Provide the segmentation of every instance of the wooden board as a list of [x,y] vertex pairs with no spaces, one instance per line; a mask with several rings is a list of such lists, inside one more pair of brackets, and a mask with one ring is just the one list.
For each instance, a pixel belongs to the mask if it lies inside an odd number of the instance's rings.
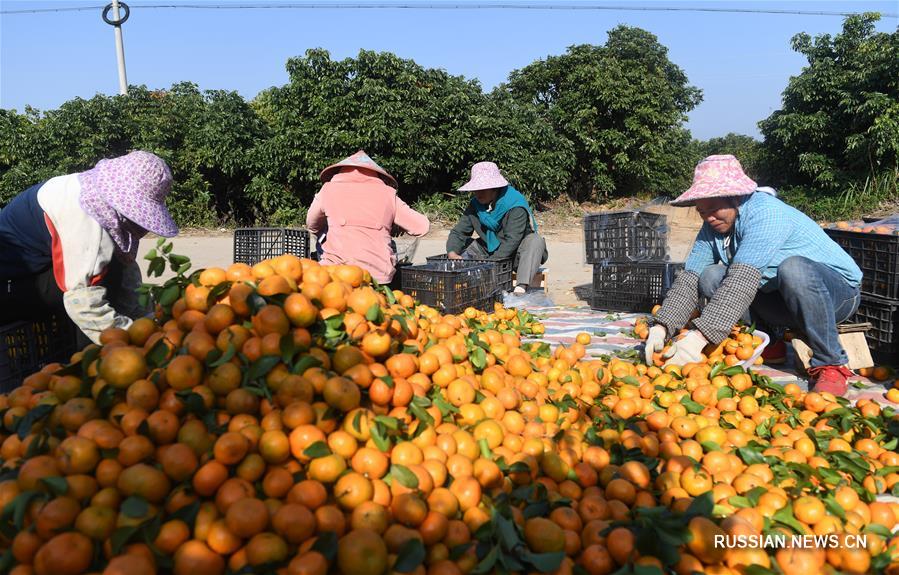
[[[548,268],[540,267],[530,282],[529,287],[547,289],[547,284]],[[517,284],[517,273],[513,270],[513,286]]]
[[860,332],[864,333],[871,329],[873,325],[868,322],[858,323],[851,324],[847,323],[838,325],[837,328],[839,334],[848,333],[853,333]]
[[[865,322],[861,323],[845,323],[837,325],[837,330],[839,334],[860,332],[864,333],[868,331],[874,326],[869,322]],[[785,338],[789,341],[795,338],[801,338],[801,334],[794,332],[793,330],[787,329],[785,333]]]
[[[839,340],[849,359],[848,365],[849,369],[855,370],[868,367],[873,367],[874,363],[863,331],[857,331],[849,333],[840,333]],[[813,354],[811,350],[805,342],[798,338],[793,338],[792,343],[797,361],[800,365],[795,366],[804,370],[808,369],[810,360]]]

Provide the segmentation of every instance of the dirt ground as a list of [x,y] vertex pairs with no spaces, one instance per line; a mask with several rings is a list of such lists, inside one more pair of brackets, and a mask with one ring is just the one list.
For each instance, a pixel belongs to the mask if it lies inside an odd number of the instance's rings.
[[[544,267],[546,271],[548,294],[555,304],[568,305],[579,303],[573,288],[592,282],[592,266],[586,263],[581,215],[570,209],[553,209],[538,213],[539,232],[545,237],[548,245],[549,258]],[[224,267],[233,261],[233,234],[226,230],[187,230],[173,240],[175,253],[190,257],[194,269],[216,266]],[[649,206],[646,210],[667,215],[669,230],[669,251],[672,261],[683,261],[689,252],[701,222],[694,210],[667,206]],[[430,232],[420,240],[414,259],[414,263],[424,263],[426,257],[444,253],[449,226],[435,224]],[[141,243],[139,252],[141,256],[155,245],[155,238],[145,238]],[[167,275],[161,279],[152,278],[145,280],[153,283],[163,281]],[[142,268],[146,275],[147,261],[142,259]],[[403,246],[402,239],[397,243]]]

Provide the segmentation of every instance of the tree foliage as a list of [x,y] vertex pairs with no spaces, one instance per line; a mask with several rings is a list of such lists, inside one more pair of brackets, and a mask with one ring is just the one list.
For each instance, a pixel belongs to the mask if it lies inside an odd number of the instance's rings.
[[325,50],[309,50],[304,57],[288,60],[289,83],[260,93],[254,104],[273,135],[253,152],[262,169],[251,186],[250,196],[268,206],[269,212],[291,209],[277,192],[281,185],[290,188],[303,203],[308,203],[320,185],[318,176],[321,169],[362,147],[398,180],[400,195],[408,200],[454,190],[466,179],[471,164],[485,159],[497,162],[513,182],[535,198],[551,197],[561,190],[567,163],[564,143],[539,116],[533,106],[520,105],[498,95],[485,95],[477,83],[447,74],[444,70],[427,69],[391,54],[361,51],[357,58],[333,61]]
[[0,207],[26,187],[54,176],[88,169],[102,158],[141,148],[157,153],[170,164],[176,181],[168,203],[181,226],[299,224],[320,183],[317,175],[326,166],[362,148],[398,178],[401,198],[425,209],[458,209],[468,198],[455,193],[475,161],[494,160],[521,191],[537,202],[565,195],[580,201],[622,196],[674,196],[687,187],[697,160],[714,153],[734,153],[757,181],[787,189],[787,197],[808,210],[850,210],[846,197],[861,198],[871,189],[895,194],[899,149],[899,33],[874,33],[875,14],[849,17],[837,37],[796,35],[792,44],[810,63],[785,89],[783,108],[760,123],[765,143],[734,134],[704,142],[692,141],[683,123],[702,98],[654,35],[638,28],[617,26],[603,45],[578,45],[512,72],[507,81],[488,93],[476,82],[387,53],[360,51],[356,57],[333,61],[326,50],[313,49],[287,61],[288,83],[263,91],[250,101],[231,91],[201,91],[192,83],[179,83],[164,91],[133,85],[126,96],[78,97],[49,112],[0,110]]
[[91,167],[102,158],[122,155],[133,149],[145,149],[158,154],[170,165],[174,179],[173,190],[168,203],[176,219],[184,226],[214,224],[252,219],[253,207],[243,192],[254,170],[249,154],[259,140],[267,136],[265,125],[237,92],[211,91],[201,93],[194,84],[181,83],[164,92],[132,86],[126,96],[96,96],[90,99],[77,98],[41,115],[29,108],[24,115],[3,109],[0,127],[0,205],[28,186],[55,176],[82,171]]
[[793,195],[800,203],[842,201],[867,189],[896,194],[899,147],[899,30],[891,33],[879,33],[873,28],[880,15],[869,13],[847,17],[841,33],[834,36],[827,34],[811,38],[806,32],[795,35],[792,40],[793,49],[806,57],[808,63],[798,76],[792,77],[783,94],[783,107],[758,124],[763,134],[766,159],[774,183],[795,188]]
[[657,195],[674,195],[687,184],[692,171],[689,132],[683,128],[687,113],[701,101],[701,91],[689,85],[685,73],[667,58],[667,50],[652,34],[637,28],[619,26],[609,32],[606,44],[602,46],[585,45],[571,46],[564,55],[549,57],[512,73],[506,87],[517,100],[535,103],[557,131],[569,141],[574,151],[574,163],[566,190],[578,200],[646,193]]
[[768,175],[765,169],[765,164],[763,144],[750,136],[734,133],[730,133],[722,137],[713,138],[707,141],[695,142],[699,155],[698,160],[711,155],[727,154],[734,155],[740,162],[747,175],[755,180],[761,185],[768,181]]

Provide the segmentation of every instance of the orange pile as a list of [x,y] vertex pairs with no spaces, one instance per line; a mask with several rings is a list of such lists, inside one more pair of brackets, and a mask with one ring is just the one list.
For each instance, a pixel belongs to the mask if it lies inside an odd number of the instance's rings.
[[823,223],[822,227],[847,231],[884,235],[899,235],[899,228],[895,224],[889,225],[873,225],[860,221],[847,221],[843,220],[831,224]]
[[[522,333],[539,336],[543,328],[529,314],[497,305],[492,314],[471,309],[446,317],[398,292],[372,286],[367,273],[352,266],[327,267],[285,255],[258,265],[205,270],[168,305],[159,307],[157,320],[139,319],[127,330],[107,329],[102,345],[77,352],[68,366],[48,366],[10,394],[1,396],[0,572],[43,575],[171,573],[197,575],[245,572],[299,574],[610,573],[614,572],[738,574],[755,565],[793,574],[899,572],[899,542],[889,533],[899,519],[899,505],[877,502],[875,496],[899,489],[896,414],[869,401],[852,408],[833,396],[785,388],[721,363],[660,367],[586,357],[587,333],[569,347],[522,342]],[[867,534],[867,547],[805,550],[715,548],[714,535],[793,531],[820,534]]]
[[[731,335],[717,346],[709,344],[702,355],[701,363],[711,366],[721,363],[728,367],[732,367],[752,358],[758,348],[763,342],[762,338],[751,331],[749,327],[742,325],[736,325],[732,330]],[[649,333],[649,319],[640,317],[635,322],[634,333],[638,339],[646,340]],[[653,354],[653,364],[661,368],[666,361],[665,356],[671,345],[667,345],[660,351]],[[754,362],[754,366],[763,364],[763,359],[760,355]],[[674,339],[684,335],[688,331],[685,327]],[[652,310],[653,316],[660,306],[656,305]]]

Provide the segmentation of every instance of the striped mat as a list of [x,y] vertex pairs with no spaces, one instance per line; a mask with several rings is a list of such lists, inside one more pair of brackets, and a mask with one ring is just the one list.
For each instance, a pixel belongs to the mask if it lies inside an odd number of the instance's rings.
[[[646,317],[646,313],[624,313],[596,311],[584,306],[544,306],[540,307],[528,307],[528,311],[538,317],[545,327],[546,332],[541,340],[554,347],[560,344],[568,345],[575,342],[576,335],[584,331],[592,336],[592,340],[587,349],[587,354],[595,357],[623,352],[636,348],[642,350],[643,342],[636,337],[633,331],[637,317]],[[883,384],[874,382],[857,375],[851,382],[846,397],[853,403],[864,398],[875,400],[883,404],[895,405],[884,398],[885,389]],[[794,382],[804,389],[808,390],[808,382],[792,368],[792,355],[789,355],[786,365],[774,367],[764,365],[753,368],[753,372],[770,377],[775,382],[782,385]]]

